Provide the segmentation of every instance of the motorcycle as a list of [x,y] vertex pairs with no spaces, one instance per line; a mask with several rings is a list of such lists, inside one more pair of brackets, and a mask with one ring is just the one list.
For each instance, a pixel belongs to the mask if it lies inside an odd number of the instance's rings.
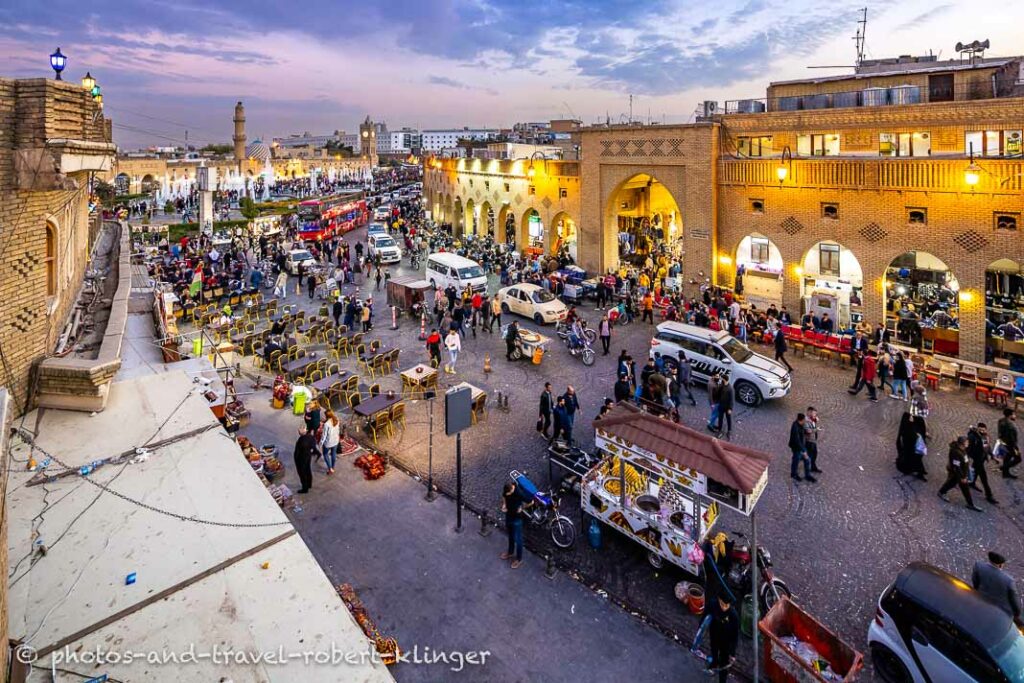
[[574,343],[570,335],[567,334],[563,340],[568,348],[571,355],[580,357],[586,367],[592,366],[596,359],[596,354],[591,347],[591,343],[586,334],[575,343]]
[[[744,534],[740,532],[733,532],[734,538],[725,540],[725,557],[716,564],[726,584],[734,594],[744,596],[749,595],[751,588],[751,574],[752,568],[750,546],[746,543]],[[759,573],[759,601],[762,615],[780,600],[782,596],[791,597],[791,592],[785,582],[774,574],[770,552],[763,546],[758,545],[756,555],[757,566]]]
[[509,474],[510,479],[519,487],[521,495],[528,498],[530,504],[522,508],[522,513],[528,522],[539,527],[545,527],[549,530],[553,543],[561,549],[569,548],[574,542],[576,533],[575,528],[571,520],[559,511],[560,496],[553,492],[541,492],[525,473],[513,469]]
[[[556,334],[564,341],[568,339],[572,325],[566,322],[561,320],[556,322],[555,329]],[[592,344],[597,343],[597,334],[596,330],[589,328],[585,320],[580,318],[581,327],[583,328],[583,336]]]

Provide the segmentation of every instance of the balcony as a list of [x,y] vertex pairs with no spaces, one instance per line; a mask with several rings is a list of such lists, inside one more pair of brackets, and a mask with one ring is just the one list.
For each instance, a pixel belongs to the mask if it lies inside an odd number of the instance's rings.
[[437,160],[441,163],[440,170],[447,173],[456,173],[460,175],[491,177],[527,177],[531,165],[535,169],[535,173],[549,176],[570,177],[578,177],[580,172],[580,165],[578,161],[551,160],[536,159],[531,162],[527,159],[507,160],[499,160],[469,159],[462,158]]
[[764,98],[725,101],[725,114],[755,114],[759,113],[894,106],[942,102],[980,100],[1024,96],[1024,81],[1010,81],[1005,83],[991,82],[974,84],[952,88],[909,85],[902,85],[891,87],[872,87],[855,90]]
[[[972,188],[965,183],[965,171],[969,162],[966,158],[952,159],[918,158],[817,158],[813,159],[795,159],[787,166],[787,176],[781,186],[808,188],[834,188],[868,190],[915,190],[935,192],[973,192],[1014,195],[1020,193],[1024,187],[1024,161],[1017,159],[976,159],[982,169],[978,176],[978,183]],[[759,186],[780,186],[776,170],[784,164],[778,158],[765,160],[743,159],[720,159],[718,181],[720,185]]]

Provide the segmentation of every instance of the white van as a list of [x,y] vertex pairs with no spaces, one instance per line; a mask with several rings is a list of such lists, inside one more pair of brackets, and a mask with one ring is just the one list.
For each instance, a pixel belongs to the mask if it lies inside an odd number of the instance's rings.
[[487,280],[483,269],[476,261],[451,253],[435,253],[428,256],[425,279],[435,288],[445,289],[451,284],[460,294],[469,284],[474,292],[482,292],[486,290]]
[[686,360],[691,364],[693,380],[706,383],[715,372],[728,375],[738,401],[745,405],[754,406],[767,399],[774,399],[786,396],[791,388],[791,377],[785,366],[769,358],[752,351],[744,344],[725,331],[717,331],[677,322],[664,322],[657,326],[655,335],[651,342],[650,357],[654,358],[657,351],[667,363],[677,362],[679,350],[685,352]]

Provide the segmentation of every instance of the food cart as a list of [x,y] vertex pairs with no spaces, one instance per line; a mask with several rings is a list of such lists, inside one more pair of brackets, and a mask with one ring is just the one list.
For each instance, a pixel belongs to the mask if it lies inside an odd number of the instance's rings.
[[252,233],[254,237],[266,236],[269,240],[274,239],[281,234],[281,216],[275,215],[255,217],[252,222]]
[[[520,360],[525,357],[530,359],[533,364],[539,365],[552,339],[539,333],[520,326],[518,332],[518,338],[511,354],[512,360]],[[501,327],[501,339],[506,337],[508,325]]]
[[632,404],[621,402],[595,422],[595,446],[602,458],[584,477],[581,488],[582,510],[626,535],[648,550],[648,560],[658,568],[666,560],[694,575],[700,574],[702,553],[695,551],[713,528],[723,505],[746,515],[750,514],[767,484],[770,457],[767,453],[729,443],[644,411]]
[[408,312],[413,312],[415,306],[424,304],[426,294],[431,288],[430,283],[417,276],[404,276],[389,279],[387,285],[387,304]]

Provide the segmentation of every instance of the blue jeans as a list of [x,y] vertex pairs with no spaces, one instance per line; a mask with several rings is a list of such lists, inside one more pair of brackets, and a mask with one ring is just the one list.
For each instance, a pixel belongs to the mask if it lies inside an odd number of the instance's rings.
[[719,404],[712,405],[711,413],[708,420],[708,426],[712,427],[718,424]]
[[323,456],[325,464],[328,469],[334,469],[336,463],[338,446],[323,447]]
[[521,561],[523,553],[523,521],[521,517],[510,521],[506,520],[508,528],[508,555],[514,555],[516,561]]
[[892,379],[892,394],[897,395],[904,399],[908,397],[908,391],[907,380],[899,379]]
[[810,468],[809,459],[806,454],[800,451],[792,450],[791,471],[791,476],[798,476],[798,467],[800,462],[803,462],[804,468],[804,477],[810,476]]

